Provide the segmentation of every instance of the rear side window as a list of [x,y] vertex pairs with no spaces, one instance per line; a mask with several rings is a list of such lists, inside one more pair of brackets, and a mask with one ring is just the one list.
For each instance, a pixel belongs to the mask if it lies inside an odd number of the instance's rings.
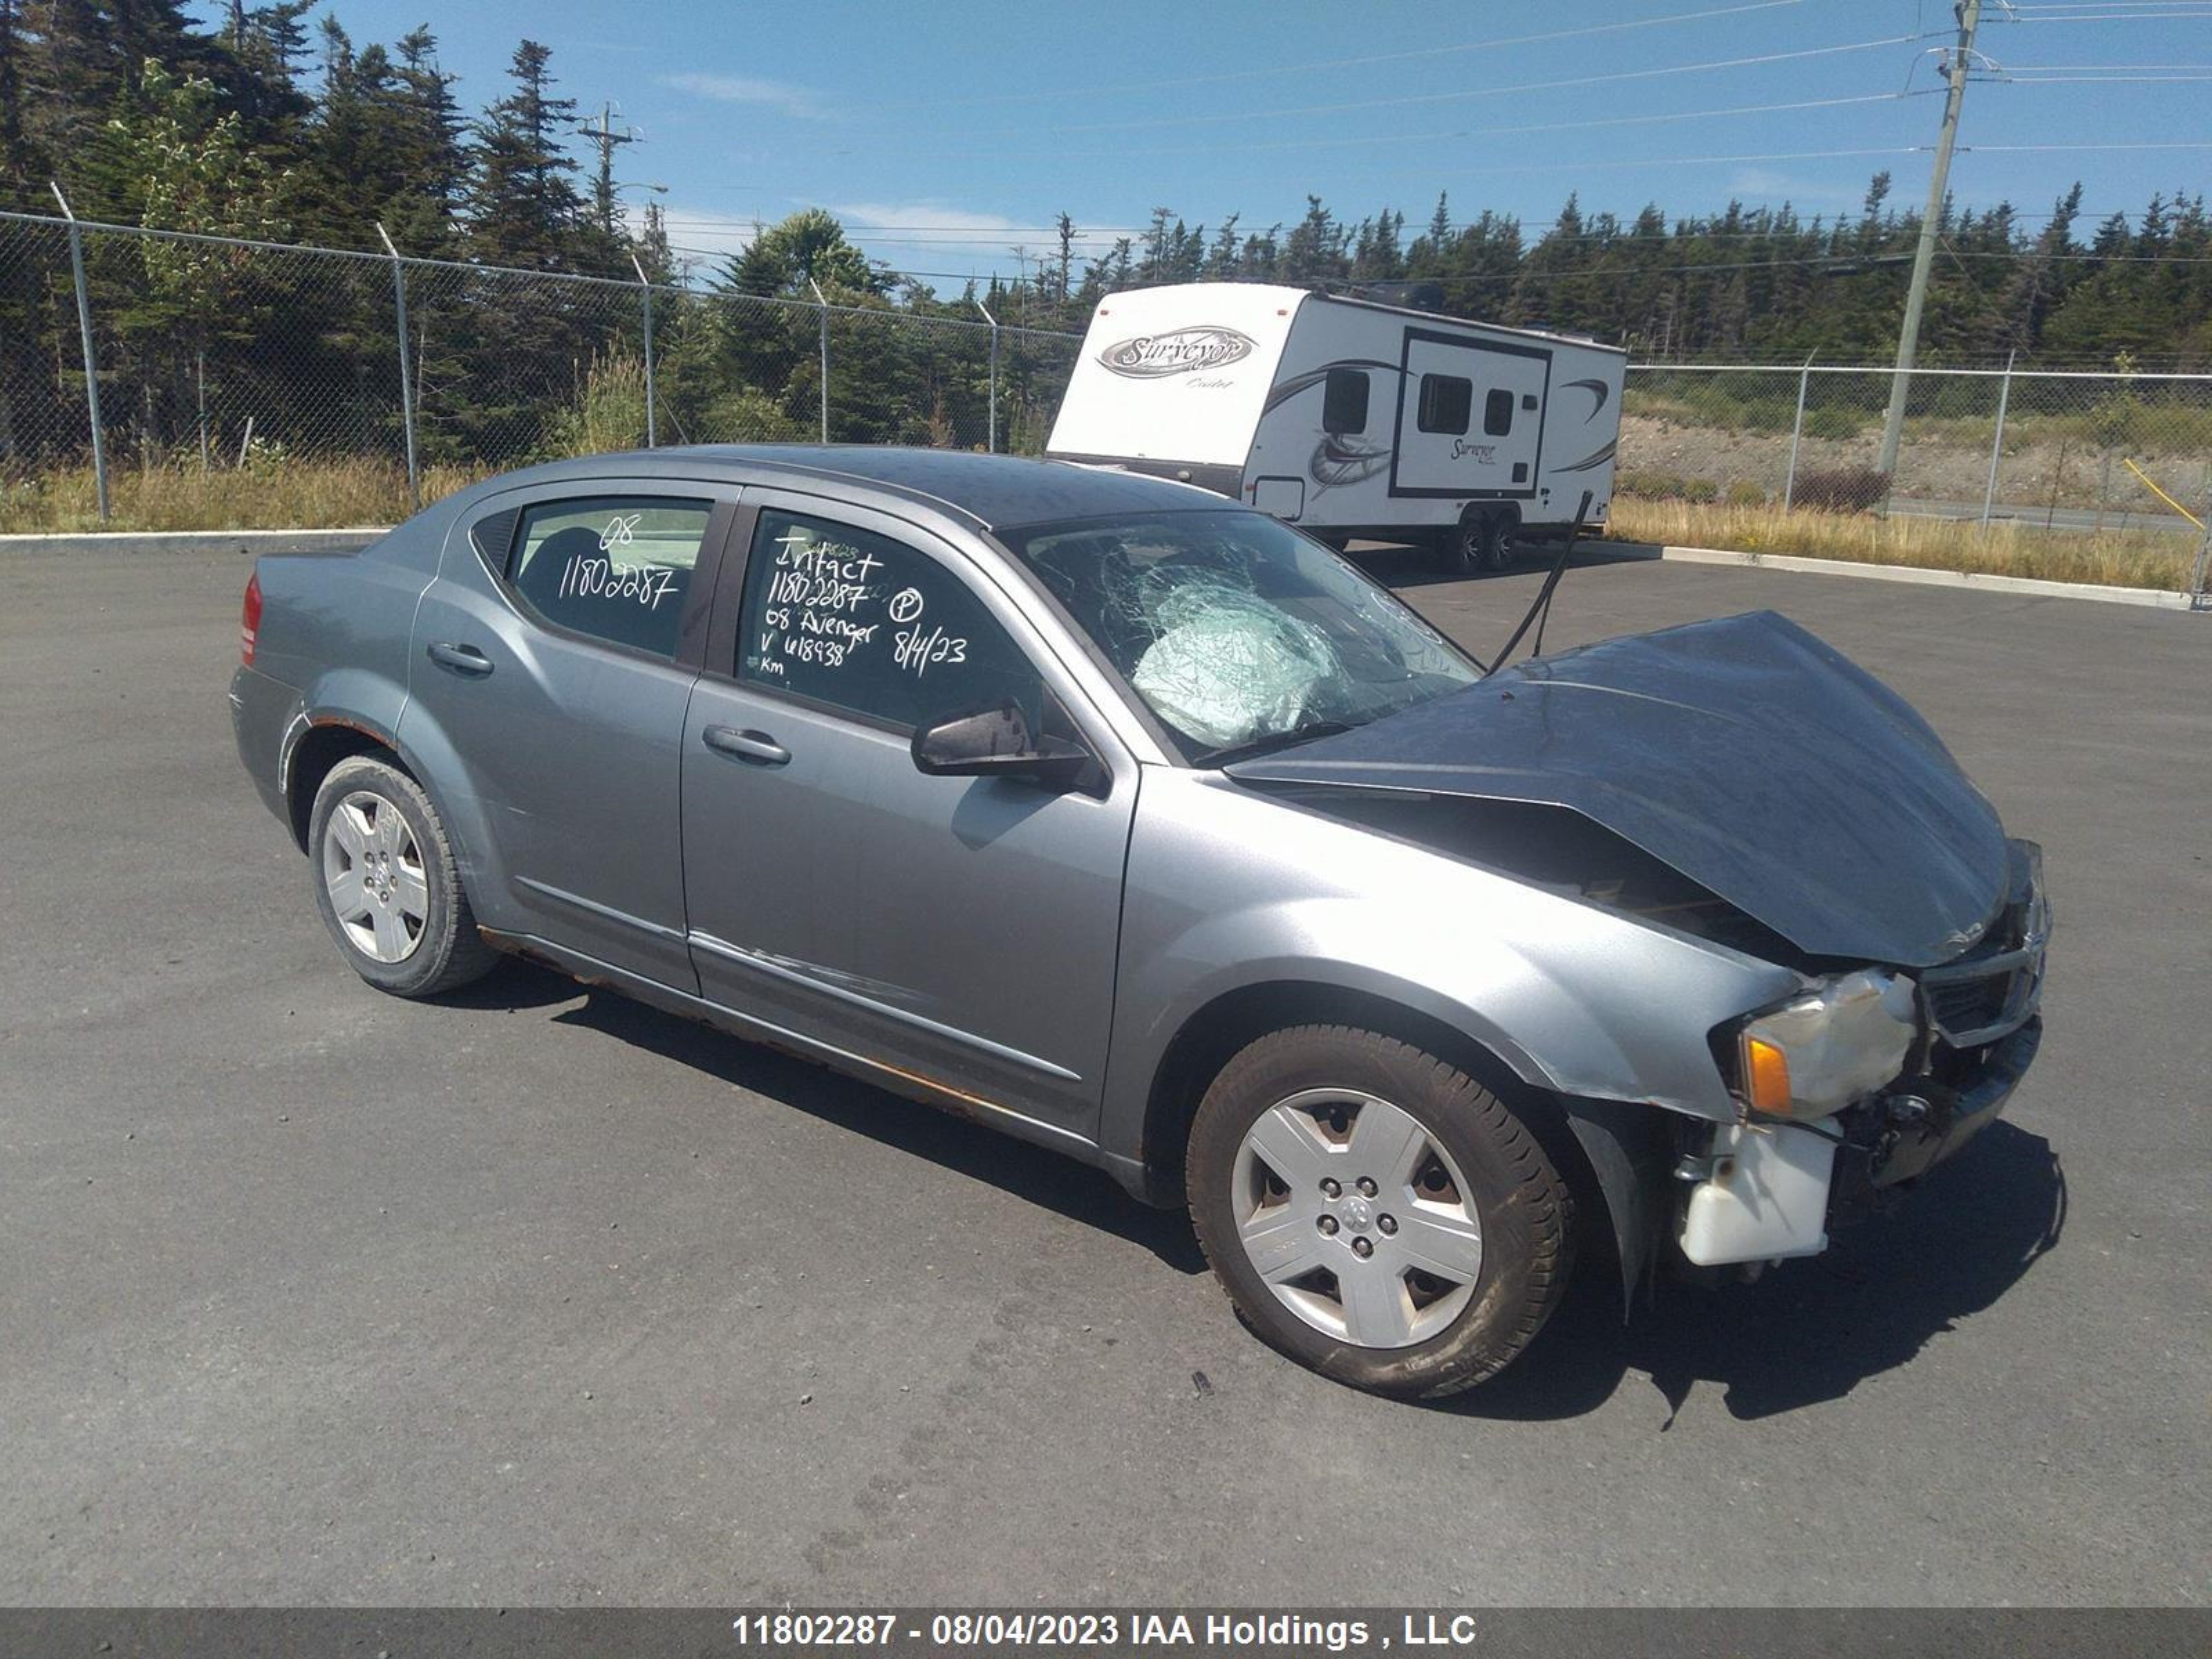
[[663,658],[673,659],[690,587],[712,508],[711,503],[653,497],[599,496],[544,502],[526,508],[520,516],[506,573],[509,585],[532,611],[555,626]]
[[1346,434],[1364,432],[1367,425],[1370,394],[1370,379],[1363,369],[1331,368],[1326,376],[1322,417],[1323,430],[1330,434]]
[[948,715],[1012,700],[1036,726],[1042,716],[1042,678],[1028,658],[961,578],[931,556],[896,539],[830,520],[763,509],[747,561],[736,678],[907,730]]
[[1463,377],[1425,374],[1420,385],[1418,414],[1418,428],[1424,433],[1462,434],[1468,432],[1472,404],[1472,381]]
[[1510,391],[1500,388],[1492,390],[1486,394],[1483,428],[1486,436],[1506,436],[1510,431],[1514,410],[1514,395]]

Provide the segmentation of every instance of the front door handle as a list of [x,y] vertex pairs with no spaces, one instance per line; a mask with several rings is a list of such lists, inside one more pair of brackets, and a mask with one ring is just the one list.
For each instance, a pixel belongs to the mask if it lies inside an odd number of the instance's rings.
[[791,753],[766,733],[753,730],[741,730],[722,726],[709,726],[703,729],[702,738],[707,746],[721,753],[757,764],[780,766],[789,763]]
[[447,642],[433,642],[428,647],[428,654],[434,662],[463,675],[473,678],[482,678],[493,672],[493,663],[475,646]]

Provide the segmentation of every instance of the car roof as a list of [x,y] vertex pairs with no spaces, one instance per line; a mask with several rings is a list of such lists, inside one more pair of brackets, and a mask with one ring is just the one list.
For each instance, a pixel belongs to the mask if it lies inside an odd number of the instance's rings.
[[635,471],[639,476],[698,475],[703,467],[735,483],[808,484],[833,480],[951,510],[984,530],[1120,514],[1238,508],[1236,501],[1176,482],[1067,462],[919,447],[781,444],[688,446],[593,456],[550,463],[494,482],[501,484],[556,483],[567,477],[605,481],[610,471]]

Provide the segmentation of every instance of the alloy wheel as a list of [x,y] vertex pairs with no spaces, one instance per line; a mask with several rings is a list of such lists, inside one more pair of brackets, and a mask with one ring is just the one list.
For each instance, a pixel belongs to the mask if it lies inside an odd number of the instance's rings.
[[397,806],[381,795],[365,790],[346,794],[328,817],[321,851],[324,878],[334,912],[347,941],[373,961],[388,964],[404,961],[417,949],[428,923],[428,886],[422,856],[414,835]]

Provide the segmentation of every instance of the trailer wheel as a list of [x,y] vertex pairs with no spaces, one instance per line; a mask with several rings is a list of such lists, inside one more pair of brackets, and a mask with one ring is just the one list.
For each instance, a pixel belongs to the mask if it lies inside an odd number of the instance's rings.
[[1512,563],[1516,520],[1509,512],[1500,512],[1487,516],[1484,522],[1484,531],[1480,551],[1481,568],[1492,571],[1504,571]]
[[1437,547],[1440,565],[1447,573],[1458,575],[1471,574],[1484,568],[1483,562],[1488,515],[1470,509],[1455,526],[1443,532]]

